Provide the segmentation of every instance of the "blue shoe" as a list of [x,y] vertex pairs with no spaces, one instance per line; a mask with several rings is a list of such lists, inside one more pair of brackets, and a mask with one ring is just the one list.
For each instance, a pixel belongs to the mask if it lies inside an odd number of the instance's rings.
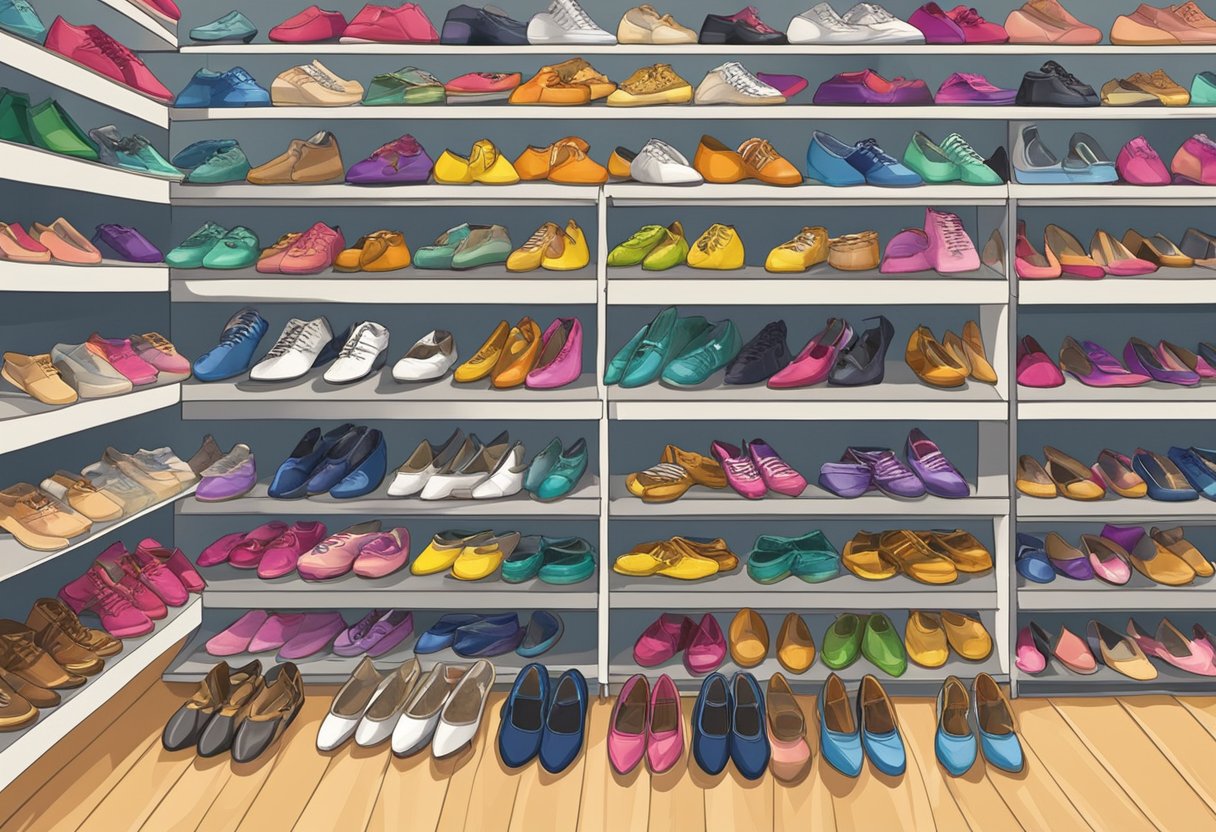
[[530,493],[535,493],[554,468],[562,454],[563,446],[559,438],[554,438],[533,458],[525,475],[523,488]]
[[234,314],[225,325],[218,345],[194,360],[193,368],[194,378],[205,382],[225,379],[244,374],[251,368],[258,345],[268,329],[268,322],[258,311],[250,307],[243,307]]
[[992,677],[984,672],[975,677],[972,686],[972,700],[973,718],[978,730],[980,748],[988,764],[1011,773],[1019,773],[1024,767],[1024,755],[1016,731],[1014,714],[1003,692]]
[[276,472],[268,489],[268,495],[273,498],[291,499],[305,496],[307,484],[318,464],[328,451],[349,431],[356,427],[350,423],[346,423],[323,434],[318,427],[307,432]]
[[688,344],[680,354],[666,366],[661,375],[661,381],[666,384],[679,387],[700,385],[706,382],[712,375],[730,364],[742,349],[742,339],[734,323],[727,319],[713,324],[698,337]]
[[893,705],[876,677],[868,674],[862,680],[858,692],[857,708],[862,747],[873,765],[881,772],[890,776],[901,776],[906,768],[906,755]]
[[1015,567],[1018,574],[1030,581],[1043,584],[1053,582],[1056,572],[1046,554],[1043,540],[1024,533],[1018,533],[1016,539]]
[[533,612],[521,641],[515,652],[522,657],[531,658],[541,655],[553,647],[560,639],[564,631],[564,625],[562,619],[555,614],[550,612],[537,610]]
[[211,22],[189,29],[189,37],[195,41],[205,43],[249,43],[259,32],[252,22],[239,11],[232,11]]
[[213,156],[238,146],[236,139],[207,139],[194,142],[173,156],[171,162],[173,166],[185,171],[189,171],[200,166]]
[[492,7],[479,8],[462,4],[449,10],[440,33],[440,44],[451,45],[523,46],[529,45],[527,34],[528,24],[508,17]]
[[731,731],[731,717],[732,709],[729,686],[725,676],[715,671],[705,678],[693,710],[691,721],[692,738],[691,743],[692,754],[700,768],[708,774],[715,775],[724,770],[730,759]]
[[517,768],[529,763],[540,751],[550,689],[550,683],[547,670],[542,664],[532,663],[524,667],[517,676],[501,710],[501,720],[498,736],[498,746],[501,759],[508,767]]
[[573,491],[587,469],[588,461],[588,453],[585,440],[580,438],[569,448],[564,450],[545,478],[532,493],[538,500],[545,501],[557,500]]
[[1173,502],[1194,500],[1198,499],[1198,492],[1186,483],[1184,474],[1168,459],[1153,452],[1138,448],[1133,455],[1132,470],[1145,481],[1149,498],[1153,500]]
[[750,780],[756,780],[763,776],[770,758],[770,747],[767,734],[764,698],[757,681],[751,673],[736,672],[732,678],[731,715],[729,742],[730,757],[741,775]]
[[646,335],[632,355],[618,383],[623,388],[633,388],[642,386],[658,380],[669,363],[684,352],[687,346],[702,335],[711,326],[703,316],[679,317],[675,307],[669,307],[660,312],[650,326]]
[[1192,487],[1204,497],[1210,500],[1216,500],[1216,451],[1192,447],[1184,448],[1174,446],[1169,449],[1168,457],[1178,468]]
[[813,131],[807,154],[808,176],[830,186],[852,186],[866,184],[865,176],[849,163],[848,158],[854,151],[854,147],[839,140],[830,134],[822,131]]
[[381,431],[374,429],[367,431],[349,455],[349,471],[329,492],[330,496],[336,499],[353,499],[366,495],[379,488],[387,474],[387,448],[385,439]]
[[945,680],[937,699],[937,727],[935,737],[935,751],[938,762],[953,776],[960,776],[969,771],[976,759],[978,752],[976,737],[970,723],[970,704],[966,686],[956,677],[952,675]]
[[519,624],[518,617],[514,612],[487,616],[477,622],[460,627],[455,633],[452,648],[459,656],[469,658],[489,658],[512,652],[520,645],[524,635],[524,629]]
[[821,752],[824,760],[836,770],[849,777],[858,777],[861,771],[863,758],[860,734],[846,687],[840,677],[832,672],[825,681],[817,700]]
[[545,717],[539,752],[540,765],[547,771],[554,774],[561,773],[578,757],[584,743],[589,696],[585,678],[576,668],[564,672],[553,687],[553,691]]
[[435,653],[450,647],[453,643],[457,629],[474,624],[482,620],[484,616],[477,614],[454,614],[444,614],[433,626],[419,636],[414,648],[415,654],[428,654]]
[[864,176],[866,184],[884,187],[910,187],[922,185],[924,180],[916,173],[888,154],[872,138],[857,142],[852,153],[847,158],[848,163]]
[[341,437],[330,449],[318,464],[306,486],[307,494],[311,496],[328,492],[337,486],[355,469],[355,452],[360,453],[359,461],[364,460],[373,448],[363,442],[373,431],[365,426],[356,426]]
[[181,108],[230,108],[254,106],[271,106],[270,95],[244,68],[236,67],[225,72],[219,73],[204,69],[199,69],[188,83],[175,98],[175,106]]
[[45,26],[35,11],[26,0],[0,0],[0,29],[30,41],[41,44],[45,41],[47,31]]

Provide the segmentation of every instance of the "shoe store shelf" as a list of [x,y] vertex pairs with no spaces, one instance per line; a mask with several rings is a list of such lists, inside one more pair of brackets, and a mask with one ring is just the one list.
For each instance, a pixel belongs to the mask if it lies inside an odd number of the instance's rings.
[[161,509],[194,493],[195,485],[169,499],[148,507],[128,516],[106,523],[94,523],[90,533],[70,542],[68,546],[55,551],[36,551],[23,546],[10,536],[6,535],[0,538],[0,582],[4,581],[98,540],[103,536],[124,526],[144,516]]
[[675,389],[656,383],[637,388],[608,387],[608,410],[610,420],[669,420],[678,408],[681,419],[706,420],[749,420],[761,412],[766,420],[818,421],[827,420],[887,420],[896,410],[903,420],[1007,421],[1011,408],[994,386],[972,383],[955,390],[936,390],[918,382],[904,363],[889,362],[883,384],[858,387],[838,387],[825,385],[789,390],[771,390],[762,384],[745,386],[724,385],[719,374],[708,386]]
[[491,390],[486,383],[456,384],[449,378],[427,383],[407,384],[394,381],[387,366],[381,373],[363,381],[343,386],[328,384],[317,371],[297,381],[278,383],[253,382],[246,379],[208,383],[186,382],[182,389],[182,415],[184,419],[301,419],[313,421],[321,419],[532,420],[599,420],[603,411],[593,374],[586,373],[573,383],[557,390],[537,391],[521,387],[508,390]]
[[[381,517],[551,517],[561,518],[600,517],[600,485],[597,477],[585,475],[578,486],[567,497],[551,502],[542,502],[523,492],[510,497],[494,500],[440,500],[426,501],[415,498],[387,497],[387,483],[371,495],[356,499],[335,499],[326,494],[302,499],[281,499],[268,497],[266,483],[259,483],[247,496],[219,502],[182,501],[177,508],[178,515],[239,515],[324,517],[350,515]],[[387,481],[392,482],[391,469]]]
[[924,607],[981,610],[996,610],[998,606],[997,582],[993,572],[977,575],[961,574],[955,584],[930,586],[901,575],[882,581],[864,580],[844,571],[834,579],[818,583],[806,583],[796,577],[788,577],[776,584],[764,585],[753,580],[742,565],[734,573],[717,575],[698,581],[675,580],[663,577],[629,577],[613,572],[610,576],[609,607],[618,609],[683,610],[736,610],[742,607],[770,611],[811,610],[815,611],[904,610]]
[[169,126],[169,109],[164,103],[136,91],[125,85],[115,82],[39,45],[5,32],[0,32],[0,62],[64,90],[71,92],[163,128]]
[[617,206],[681,205],[794,206],[821,206],[942,205],[1005,206],[1008,194],[1006,186],[925,185],[909,188],[890,188],[866,185],[849,187],[836,187],[810,182],[796,187],[784,187],[759,184],[703,184],[690,186],[658,185],[624,182],[604,185],[604,194]]
[[1087,386],[1069,377],[1063,386],[1049,389],[1019,388],[1017,410],[1019,420],[1194,420],[1216,419],[1216,386],[1188,388],[1156,382],[1130,388],[1099,388]]
[[1099,281],[1079,279],[1019,280],[1017,287],[1017,302],[1019,306],[1046,305],[1174,305],[1216,304],[1216,270],[1195,267],[1187,269],[1162,269],[1150,276],[1123,278],[1109,276]]
[[100,1],[136,23],[157,37],[164,45],[158,45],[156,49],[146,51],[178,51],[178,41],[176,31],[152,15],[140,8],[131,0],[100,0]]
[[1018,696],[1051,697],[1074,696],[1099,696],[1103,697],[1156,694],[1177,694],[1210,696],[1216,681],[1211,677],[1192,674],[1159,661],[1151,662],[1158,672],[1156,680],[1138,681],[1123,675],[1099,662],[1096,672],[1087,675],[1079,674],[1065,668],[1054,657],[1042,673],[1031,675],[1020,671],[1017,680]]
[[595,610],[597,606],[596,577],[572,586],[551,585],[534,579],[521,584],[510,584],[497,579],[477,581],[460,581],[447,574],[417,576],[404,569],[384,578],[366,579],[351,573],[337,579],[322,581],[305,581],[296,574],[271,580],[259,579],[255,570],[243,570],[222,564],[201,571],[207,581],[206,602],[207,608],[262,609],[276,606],[303,609],[392,608],[415,610],[450,610],[468,608],[483,610],[516,610],[522,602],[540,605],[549,610]]
[[[608,491],[610,496],[609,515],[616,518],[658,519],[677,517],[744,517],[758,519],[782,517],[895,517],[918,516],[945,517],[978,516],[994,517],[1008,515],[1010,506],[1007,478],[1002,475],[982,476],[979,488],[972,486],[973,496],[965,499],[950,499],[930,496],[907,500],[869,494],[853,499],[839,498],[811,484],[801,497],[793,498],[771,495],[759,501],[747,500],[729,488],[713,489],[696,486],[683,496],[671,503],[647,503],[627,492],[624,475],[612,475]],[[803,473],[813,480],[813,471]]]
[[646,271],[640,267],[608,268],[608,305],[668,305],[687,302],[690,290],[694,292],[699,305],[811,305],[868,304],[880,296],[886,305],[1003,305],[1009,302],[1009,285],[1002,275],[986,266],[976,273],[959,276],[938,275],[930,277],[895,276],[882,274],[877,269],[858,272],[844,272],[822,265],[802,274],[783,276],[768,272],[760,265],[730,271],[706,270],[680,266],[660,272]]
[[[336,43],[298,44],[276,43],[185,45],[179,50],[184,54],[243,55],[451,55],[513,55],[568,55],[576,52],[581,55],[655,55],[668,59],[676,55],[694,57],[711,55],[775,57],[780,56],[802,56],[823,57],[861,55],[877,56],[896,55],[1045,55],[1057,58],[1063,56],[1156,55],[1211,54],[1211,45],[1149,46],[1118,46],[1107,44],[1075,46],[1043,44],[887,44],[883,43],[767,45],[697,44],[637,44],[581,45],[559,44],[512,46],[486,46],[431,44],[352,44]],[[123,0],[104,0],[113,3]]]
[[[1008,188],[1010,198],[1016,200],[1019,207],[1076,206],[1115,205],[1148,207],[1161,206],[1177,206],[1210,207],[1216,197],[1216,187],[1200,185],[1171,185],[1160,187],[1150,187],[1122,184],[1079,185],[1073,184],[1051,185],[1031,185],[1011,183]],[[1145,278],[1145,283],[1152,283],[1156,278]]]
[[1105,499],[1094,501],[1079,501],[1060,497],[1045,499],[1019,494],[1016,499],[1016,511],[1019,522],[1054,521],[1102,521],[1136,523],[1158,523],[1168,518],[1170,522],[1189,521],[1209,523],[1216,522],[1216,502],[1204,499],[1175,502],[1158,501],[1145,498],[1131,499],[1108,495]]
[[120,396],[79,400],[75,403],[63,406],[45,405],[26,395],[9,389],[0,391],[0,455],[82,431],[130,418],[177,404],[180,400],[181,382],[172,383],[140,389]]
[[45,187],[61,188],[84,192],[107,194],[114,197],[168,205],[170,189],[168,181],[89,161],[57,154],[38,148],[0,141],[0,180],[7,180]]
[[[524,658],[512,652],[488,659],[496,669],[496,685],[510,685],[521,669],[532,661],[540,661],[552,667],[579,669],[591,682],[597,675],[596,628],[591,624],[575,626],[567,619],[564,633],[555,646],[537,658]],[[221,629],[205,621],[201,627],[170,663],[162,679],[168,682],[199,682],[220,659],[205,652],[205,643]],[[343,657],[325,652],[294,661],[308,684],[342,684],[364,656]],[[419,634],[426,631],[446,610],[437,610],[414,614],[414,633],[393,650],[375,658],[376,664],[382,668],[397,666],[413,657],[413,648]],[[469,663],[476,660],[458,656],[450,648],[418,657],[426,668],[438,662]],[[259,658],[266,664],[275,660],[275,654],[269,651],[261,654],[240,654],[223,658],[233,666],[239,666]],[[520,623],[526,626],[529,610],[548,607],[525,605],[513,608],[520,611]],[[356,619],[366,607],[346,609],[344,616],[349,622]],[[479,611],[470,601],[464,611]]]
[[184,607],[170,608],[166,618],[158,622],[152,632],[139,638],[124,639],[122,652],[106,660],[106,668],[80,688],[60,691],[62,701],[59,706],[41,711],[36,722],[22,731],[0,734],[0,790],[6,787],[51,748],[180,640],[190,635],[202,622],[202,599],[194,595]]
[[247,206],[317,205],[321,206],[368,205],[384,206],[407,205],[464,206],[487,205],[589,205],[597,203],[600,191],[598,186],[571,186],[549,183],[528,182],[502,186],[437,184],[364,187],[343,184],[263,185],[242,184],[200,185],[174,183],[168,190],[173,205],[194,206],[239,205]]
[[1115,586],[1096,579],[1082,583],[1060,577],[1048,584],[1032,584],[1018,577],[1017,595],[1018,609],[1022,611],[1173,610],[1210,610],[1216,597],[1216,579],[1198,579],[1190,585],[1179,587],[1164,586],[1133,570],[1131,580],[1124,586]]
[[406,269],[379,275],[334,273],[332,269],[315,276],[294,278],[260,274],[253,269],[230,271],[173,269],[171,273],[171,301],[176,302],[222,302],[226,303],[295,302],[382,304],[503,304],[529,303],[595,305],[598,291],[594,265],[574,272],[537,271],[523,274],[510,272],[503,266],[488,266],[464,272]]
[[55,263],[23,263],[4,259],[0,264],[0,292],[79,293],[153,293],[169,291],[169,269],[163,265],[123,263],[118,261],[104,261],[98,265],[79,266]]

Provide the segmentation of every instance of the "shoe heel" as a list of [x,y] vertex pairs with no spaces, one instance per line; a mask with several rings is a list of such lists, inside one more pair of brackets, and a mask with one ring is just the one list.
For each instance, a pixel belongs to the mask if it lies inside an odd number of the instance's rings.
[[723,45],[727,42],[725,33],[709,32],[701,32],[697,42],[703,45]]

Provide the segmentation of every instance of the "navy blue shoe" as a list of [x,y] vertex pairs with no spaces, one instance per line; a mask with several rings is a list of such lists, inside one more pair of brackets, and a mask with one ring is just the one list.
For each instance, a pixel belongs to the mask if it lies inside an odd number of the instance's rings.
[[387,447],[382,432],[376,429],[371,429],[366,432],[349,455],[350,465],[349,471],[343,479],[329,491],[330,495],[336,499],[353,499],[367,494],[379,488],[387,474]]
[[522,640],[516,651],[518,655],[529,658],[538,656],[546,652],[554,646],[560,639],[564,631],[564,625],[562,619],[553,613],[545,611],[533,611]]
[[1018,533],[1016,539],[1015,567],[1018,574],[1030,581],[1037,583],[1051,583],[1055,578],[1056,572],[1047,556],[1043,540],[1025,533]]
[[236,312],[226,323],[217,346],[195,359],[193,366],[194,377],[201,381],[216,381],[244,374],[251,368],[258,345],[268,330],[268,322],[256,309],[245,307]]
[[542,733],[545,723],[550,690],[550,683],[547,669],[539,663],[530,663],[520,671],[502,708],[498,740],[499,753],[502,760],[508,767],[517,768],[529,763],[541,751]]
[[1216,500],[1216,451],[1192,447],[1186,448],[1171,446],[1167,453],[1169,460],[1175,464],[1193,488],[1202,496],[1210,500]]
[[352,469],[351,454],[369,432],[369,428],[365,426],[355,426],[342,435],[318,463],[306,486],[306,491],[309,496],[325,493],[340,483]]
[[528,45],[527,23],[512,19],[493,7],[479,8],[462,4],[451,9],[446,16],[440,35],[440,43],[447,45],[498,45],[509,46]]
[[205,69],[198,70],[188,84],[176,97],[174,105],[181,108],[228,108],[271,105],[270,95],[244,68],[236,67],[221,73]]
[[737,671],[732,678],[731,713],[731,728],[729,738],[730,757],[741,775],[750,780],[760,779],[767,768],[770,756],[770,746],[766,730],[765,702],[760,688],[753,674]]
[[691,744],[693,756],[700,768],[708,774],[715,775],[724,770],[730,759],[731,712],[732,708],[730,692],[726,677],[716,672],[705,677],[691,718],[692,736]]
[[517,616],[514,612],[483,617],[479,622],[463,626],[456,631],[452,646],[457,655],[469,658],[490,658],[514,651],[520,644],[524,635],[524,628],[520,626]]
[[554,774],[561,773],[578,757],[584,743],[589,696],[586,680],[576,668],[564,672],[553,688],[553,694],[546,713],[539,753],[540,765],[547,771]]
[[465,614],[453,613],[443,615],[437,622],[419,636],[414,648],[415,654],[426,654],[435,653],[450,647],[453,643],[457,629],[474,624],[482,620],[484,616],[477,614]]
[[724,383],[730,385],[748,385],[763,382],[787,366],[793,358],[787,342],[787,326],[783,320],[777,320],[768,324],[750,340],[744,344],[737,356],[726,366]]
[[323,434],[319,428],[313,428],[304,435],[286,460],[279,466],[268,489],[269,496],[273,498],[290,499],[305,496],[307,483],[323,457],[345,434],[354,428],[354,424],[346,423]]
[[198,167],[215,155],[226,152],[238,146],[236,139],[205,139],[191,144],[172,157],[171,164],[175,167],[187,171]]

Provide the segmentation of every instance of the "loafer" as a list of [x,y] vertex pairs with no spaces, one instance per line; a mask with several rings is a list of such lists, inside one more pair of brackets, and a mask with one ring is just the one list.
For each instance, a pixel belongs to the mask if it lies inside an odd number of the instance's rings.
[[427,630],[421,634],[414,648],[414,652],[418,654],[426,654],[435,653],[452,646],[457,631],[462,627],[468,626],[482,620],[483,616],[476,614],[453,613],[443,615],[438,621]]
[[545,711],[542,734],[538,754],[542,768],[553,774],[561,773],[577,759],[585,740],[589,695],[585,677],[576,669],[569,669],[562,674],[552,688],[552,695]]
[[1017,533],[1017,549],[1015,557],[1015,567],[1019,575],[1035,583],[1051,583],[1055,578],[1055,571],[1050,562],[1046,553],[1043,540],[1024,533]]
[[719,668],[725,659],[727,651],[726,639],[714,615],[706,612],[693,630],[690,640],[684,652],[684,666],[691,674],[702,675]]
[[1201,495],[1210,500],[1216,500],[1216,451],[1192,447],[1186,448],[1172,446],[1167,453],[1168,459],[1175,464],[1192,487]]
[[633,657],[636,663],[644,667],[652,667],[662,664],[687,648],[696,633],[696,625],[690,617],[664,613],[643,631],[635,643],[633,650]]
[[1194,500],[1198,498],[1198,493],[1190,484],[1183,473],[1170,459],[1154,452],[1139,448],[1132,457],[1132,470],[1144,480],[1149,498],[1155,500],[1173,502]]
[[636,674],[628,679],[621,688],[612,709],[607,736],[607,756],[614,771],[622,775],[627,774],[639,764],[647,752],[647,736],[645,728],[649,721],[650,713],[650,693],[648,680],[641,674]]
[[190,29],[188,34],[191,40],[202,43],[248,43],[257,35],[258,31],[256,27],[245,15],[238,11],[232,11],[211,22]]
[[661,371],[661,382],[678,387],[690,387],[705,383],[713,374],[729,365],[739,353],[742,347],[742,339],[733,321],[726,319],[709,325],[702,333],[687,344],[682,352]]
[[887,694],[876,677],[866,674],[859,687],[857,707],[862,747],[870,761],[880,772],[892,777],[902,775],[906,768],[906,751],[903,743],[895,710]]
[[648,384],[658,379],[667,365],[684,351],[691,341],[697,338],[710,326],[707,320],[702,316],[680,317],[675,307],[668,307],[660,312],[647,328],[647,332],[630,355],[617,383],[624,388],[634,388]]
[[669,770],[680,760],[684,753],[684,735],[681,700],[678,690],[670,677],[664,673],[656,681],[651,692],[645,738],[646,758],[652,773],[659,774]]
[[540,564],[536,574],[542,582],[555,585],[566,585],[579,583],[591,577],[595,572],[595,561],[596,549],[588,542],[579,536],[555,540],[542,539]]
[[560,499],[573,491],[586,471],[588,463],[588,451],[585,440],[581,438],[571,446],[563,451],[543,478],[531,492],[536,499],[545,502]]
[[947,677],[937,697],[936,708],[937,723],[934,746],[937,760],[948,773],[955,777],[961,776],[970,770],[978,755],[976,735],[969,722],[970,710],[970,698],[966,688],[958,678],[952,675]]
[[304,435],[285,461],[280,464],[268,488],[268,495],[273,498],[289,499],[305,496],[308,482],[319,463],[342,437],[354,428],[354,424],[346,423],[322,434],[320,428],[313,428]]
[[[733,705],[731,695],[731,687],[724,675],[714,672],[703,681],[691,718],[692,737],[691,742],[692,755],[700,768],[707,774],[715,775],[723,771],[731,758]],[[745,752],[751,752],[751,747],[744,747]]]
[[524,766],[539,754],[545,725],[546,707],[549,701],[550,685],[547,668],[536,662],[527,665],[519,672],[503,705],[497,741],[500,758],[508,767],[516,768]]
[[999,769],[1012,773],[1019,773],[1024,767],[1024,754],[1016,730],[1016,718],[1008,701],[998,684],[987,673],[979,673],[972,683],[972,714],[979,738],[979,745],[987,763]]
[[860,775],[863,761],[863,754],[860,728],[844,683],[835,673],[830,673],[826,679],[816,700],[819,725],[820,747],[824,761],[845,776],[855,778]]
[[564,631],[564,624],[561,618],[555,614],[547,611],[539,610],[533,612],[525,629],[521,640],[516,648],[516,653],[521,656],[531,658],[541,655],[553,647],[560,639]]
[[488,658],[514,651],[520,644],[524,636],[524,628],[520,626],[517,615],[513,612],[504,614],[487,616],[475,622],[461,626],[456,630],[451,648],[459,655],[468,658]]

